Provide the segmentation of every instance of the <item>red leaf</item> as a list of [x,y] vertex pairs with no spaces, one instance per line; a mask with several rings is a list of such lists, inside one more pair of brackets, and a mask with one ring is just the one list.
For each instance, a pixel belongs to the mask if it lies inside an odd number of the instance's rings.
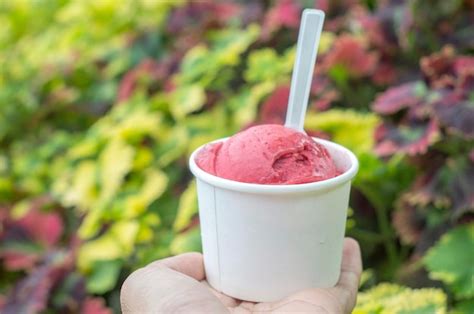
[[81,312],[81,314],[110,314],[112,313],[111,309],[107,308],[103,299],[98,297],[92,298],[94,297],[88,297],[84,303]]
[[454,67],[454,72],[459,76],[466,72],[472,72],[474,69],[474,57],[468,56],[459,56],[454,60],[453,69]]
[[452,213],[451,218],[457,219],[461,217],[465,214],[474,212],[474,196],[472,193],[472,187],[474,184],[474,164],[463,158],[454,159],[450,158],[443,162],[440,167],[436,167],[434,163],[430,160],[431,169],[416,180],[408,192],[404,193],[402,205],[426,208],[430,206],[434,208],[442,208],[448,210]]
[[375,52],[369,52],[363,42],[359,39],[353,36],[345,34],[347,35],[342,35],[337,38],[331,50],[327,54],[323,62],[322,67],[328,71],[334,67],[341,66],[346,70],[351,77],[360,77],[372,74],[378,61],[378,54]]
[[8,251],[4,251],[1,256],[4,260],[4,265],[7,270],[12,271],[25,270],[33,268],[33,267],[40,257],[36,254],[32,254],[23,252]]
[[455,54],[454,48],[451,46],[445,46],[439,53],[435,53],[431,55],[420,59],[420,66],[423,73],[426,77],[430,84],[432,86],[436,88],[450,88],[454,86],[455,82],[454,72],[453,65]]
[[434,119],[427,123],[417,122],[410,126],[396,127],[387,123],[376,131],[375,137],[380,140],[375,149],[376,154],[380,156],[389,156],[399,152],[405,153],[411,156],[427,153],[428,149],[439,137],[439,132],[438,125]]
[[315,0],[314,8],[319,9],[325,12],[328,12],[330,7],[330,1],[328,0]]
[[397,87],[391,88],[381,94],[375,99],[372,109],[376,112],[380,114],[386,115],[393,114],[405,108],[411,107],[416,105],[420,103],[421,99],[416,93],[417,82],[413,82],[409,83],[406,83]]
[[311,105],[319,111],[323,111],[328,109],[334,101],[336,101],[340,98],[340,94],[337,90],[333,88],[330,81],[324,76],[320,75],[316,69],[316,73],[313,79],[311,87],[311,95],[315,97],[315,101]]
[[166,78],[169,74],[171,70],[172,65],[171,58],[159,63],[150,58],[144,60],[134,68],[126,73],[122,79],[119,86],[117,96],[117,101],[122,102],[130,97],[142,78],[146,77],[150,79],[151,81],[156,82],[160,81]]
[[354,19],[360,23],[360,27],[364,30],[364,33],[371,45],[384,54],[382,55],[390,56],[396,53],[397,45],[396,37],[390,27],[386,26],[393,24],[393,8],[384,8],[380,9],[373,15],[364,8],[360,6],[354,13]]
[[122,79],[118,88],[117,95],[117,101],[120,102],[124,101],[130,97],[134,89],[135,85],[135,76],[136,76],[133,71],[130,71],[126,73]]
[[19,221],[20,226],[27,230],[34,240],[38,240],[39,242],[47,247],[51,247],[57,243],[62,234],[63,230],[63,226],[62,221],[59,215],[55,213],[42,213],[39,209],[33,208],[23,217]]
[[260,111],[260,122],[267,124],[283,124],[285,120],[288,101],[290,89],[289,86],[278,86],[275,90],[267,99],[263,104]]
[[400,208],[393,213],[393,220],[392,218],[393,225],[402,242],[406,244],[415,244],[419,239],[421,235],[424,228],[425,222],[423,216],[417,215],[416,210],[413,206],[411,206],[402,200]]
[[15,286],[8,297],[3,309],[2,308],[2,313],[6,314],[25,313],[38,313],[45,309],[50,291],[53,283],[50,277],[50,271],[49,267],[45,266],[36,270],[30,275],[19,282]]
[[69,255],[65,255],[65,251],[56,251],[49,254],[44,258],[45,262],[44,264],[36,268],[16,283],[14,287],[10,291],[3,309],[1,313],[38,313],[43,311],[46,307],[52,290],[64,276],[64,273],[71,270],[72,266],[72,260]]
[[299,5],[296,1],[292,0],[278,0],[276,4],[270,9],[265,17],[263,22],[262,33],[262,38],[266,40],[274,32],[278,30],[283,27],[293,28],[297,28],[299,26],[300,20],[301,9]]
[[234,3],[228,2],[218,2],[213,4],[214,6],[213,10],[214,16],[218,19],[223,22],[226,22],[237,15],[242,9],[239,5]]
[[2,309],[3,311],[4,306],[6,303],[6,297],[4,295],[0,294],[0,311],[3,312]]
[[456,92],[464,97],[469,97],[469,93],[473,93],[471,92],[474,91],[474,57],[469,57],[461,56],[456,59],[454,63],[454,70],[458,77],[457,78]]
[[372,80],[377,84],[380,85],[388,85],[392,83],[396,80],[397,76],[396,70],[394,66],[387,62],[386,62],[379,64],[376,68],[372,76]]
[[444,104],[437,104],[435,107],[434,113],[439,120],[441,125],[445,127],[449,133],[459,134],[467,138],[474,139],[474,107],[467,101],[462,101],[458,102]]

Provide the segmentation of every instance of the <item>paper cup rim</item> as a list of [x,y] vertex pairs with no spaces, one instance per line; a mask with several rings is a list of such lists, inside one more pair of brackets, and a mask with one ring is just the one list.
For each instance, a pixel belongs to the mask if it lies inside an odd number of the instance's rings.
[[313,137],[314,140],[326,147],[330,147],[347,155],[351,163],[350,167],[343,173],[338,176],[326,180],[308,183],[298,184],[264,184],[246,183],[222,178],[211,174],[205,171],[198,166],[195,161],[196,154],[207,144],[223,141],[229,138],[222,138],[202,145],[195,150],[191,155],[189,159],[189,166],[191,171],[195,177],[213,186],[224,189],[248,193],[261,194],[289,194],[311,192],[331,189],[352,180],[358,170],[359,164],[357,158],[350,150],[339,144],[323,139]]

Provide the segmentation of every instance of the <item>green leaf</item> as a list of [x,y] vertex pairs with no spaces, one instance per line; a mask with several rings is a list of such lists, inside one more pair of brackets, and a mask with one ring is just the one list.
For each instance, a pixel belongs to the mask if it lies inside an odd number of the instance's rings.
[[185,191],[182,194],[180,198],[176,218],[174,222],[173,229],[176,231],[180,231],[188,226],[191,221],[191,219],[195,216],[198,211],[197,196],[196,185],[196,181],[194,180],[189,183],[189,184]]
[[281,82],[289,79],[289,74],[292,70],[294,58],[294,49],[290,48],[283,56],[279,57],[274,49],[264,48],[265,49],[255,50],[250,53],[248,58],[247,65],[244,75],[246,81],[252,83],[268,81],[277,82]]
[[216,63],[226,65],[237,65],[241,59],[241,55],[249,46],[253,42],[257,39],[260,32],[260,27],[256,24],[251,24],[244,30],[236,28],[223,29],[218,31],[210,32],[209,36],[212,44],[215,48],[216,53],[213,56]]
[[[198,44],[189,50],[182,60],[181,67],[181,71],[178,80],[183,84],[194,82],[200,79],[201,76],[205,75],[206,71],[209,65],[209,57],[210,53],[208,48],[202,44]],[[208,81],[209,79],[205,80]]]
[[453,314],[456,313],[474,313],[474,298],[469,298],[471,299],[464,300],[456,304],[452,312]]
[[235,96],[229,99],[227,104],[230,108],[234,110],[234,119],[235,125],[240,128],[254,121],[257,116],[258,106],[264,97],[270,94],[274,90],[276,86],[274,82],[270,81],[266,81],[255,85],[250,88],[244,88]]
[[171,253],[174,255],[192,251],[202,251],[201,239],[200,232],[200,228],[196,227],[183,233],[176,235],[171,243],[170,248]]
[[115,287],[120,271],[122,265],[122,261],[118,260],[112,260],[110,261],[99,261],[94,263],[91,274],[87,278],[86,287],[87,291],[91,293],[102,294],[109,291]]
[[337,85],[341,86],[345,86],[347,84],[349,77],[349,73],[345,66],[341,64],[335,64],[329,71],[329,76],[335,81]]
[[149,205],[158,198],[164,193],[168,185],[168,178],[165,173],[157,169],[151,169],[147,170],[144,174],[145,176],[145,181],[139,192],[128,197],[125,202],[125,209],[123,213],[122,217],[127,218],[133,218],[145,212]]
[[443,281],[454,293],[456,298],[467,298],[474,297],[474,256],[473,252],[474,244],[474,223],[458,227],[445,234],[436,245],[429,250],[423,261],[429,272],[430,278]]
[[224,70],[235,67],[240,63],[242,53],[257,39],[261,29],[256,25],[252,24],[245,29],[232,28],[209,32],[210,44],[209,48],[201,44],[197,45],[188,51],[181,64],[181,70],[176,78],[177,86],[186,86],[192,84],[197,84],[204,88],[209,88],[215,81],[219,81],[223,72],[228,81],[234,73]]
[[375,278],[374,270],[372,269],[367,269],[362,272],[361,277],[359,284],[359,287],[362,287],[370,282],[374,282]]
[[161,167],[166,167],[178,158],[182,157],[188,145],[189,137],[186,128],[180,125],[167,129],[163,128],[160,135],[160,142],[157,148],[156,154],[159,155],[158,162]]

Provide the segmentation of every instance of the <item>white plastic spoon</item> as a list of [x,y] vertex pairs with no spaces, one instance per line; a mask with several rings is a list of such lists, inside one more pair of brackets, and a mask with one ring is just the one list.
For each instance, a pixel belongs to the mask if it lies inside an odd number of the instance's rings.
[[288,107],[286,117],[285,126],[303,132],[304,122],[308,101],[311,83],[323,24],[325,15],[323,11],[314,9],[304,9],[298,37],[296,56],[292,77]]

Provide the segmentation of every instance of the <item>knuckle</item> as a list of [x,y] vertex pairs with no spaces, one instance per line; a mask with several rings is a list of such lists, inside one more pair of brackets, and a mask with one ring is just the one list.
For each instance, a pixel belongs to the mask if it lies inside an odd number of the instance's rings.
[[144,281],[140,280],[145,277],[147,275],[147,271],[146,268],[140,268],[128,276],[124,282],[121,289],[121,299],[122,301],[126,301],[133,297],[135,295],[141,290],[141,283]]

